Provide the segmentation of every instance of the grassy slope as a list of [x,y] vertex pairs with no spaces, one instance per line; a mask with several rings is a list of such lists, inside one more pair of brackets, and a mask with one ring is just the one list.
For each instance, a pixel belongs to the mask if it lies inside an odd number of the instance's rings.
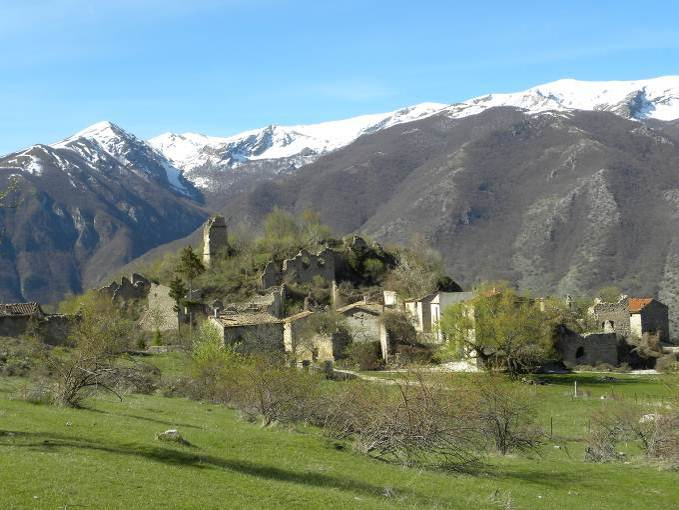
[[[543,459],[493,459],[483,471],[470,476],[402,468],[371,459],[345,450],[337,450],[313,429],[262,428],[239,420],[235,412],[217,406],[155,396],[131,396],[121,403],[100,399],[89,402],[90,409],[74,410],[34,405],[9,398],[17,388],[17,379],[0,379],[0,499],[2,508],[62,508],[79,506],[94,508],[498,508],[492,497],[497,491],[504,497],[510,494],[516,508],[596,509],[679,507],[678,475],[639,464],[592,465],[581,462],[581,444],[574,440],[567,453],[547,445]],[[567,395],[569,384],[530,388],[544,403],[548,414],[559,412],[559,422],[567,423],[569,412],[574,418],[563,428],[570,436],[583,429],[582,420],[594,406],[607,405],[596,398],[574,401]],[[154,434],[172,427],[178,427],[193,446],[178,446],[155,441]],[[629,393],[636,384],[657,395],[664,390],[660,382],[614,383]],[[592,392],[600,384],[591,379]]]

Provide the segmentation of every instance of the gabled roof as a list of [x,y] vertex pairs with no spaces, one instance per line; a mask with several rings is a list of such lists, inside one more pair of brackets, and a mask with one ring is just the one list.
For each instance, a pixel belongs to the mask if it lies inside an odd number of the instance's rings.
[[314,312],[310,310],[305,310],[296,314],[283,319],[282,320],[287,323],[292,322],[303,319],[310,316],[310,315],[314,315],[315,312]]
[[30,302],[27,303],[0,304],[0,317],[13,316],[30,316],[43,313],[38,302]]
[[337,309],[336,311],[341,314],[356,311],[364,311],[371,314],[376,315],[381,315],[383,311],[383,305],[375,303],[367,303],[360,301],[345,306]]
[[282,324],[283,321],[265,312],[241,313],[236,312],[232,313],[223,313],[216,319],[224,328],[229,327],[252,326],[263,324]]
[[638,313],[649,304],[653,301],[653,298],[635,298],[629,297],[629,303],[628,307],[630,313]]

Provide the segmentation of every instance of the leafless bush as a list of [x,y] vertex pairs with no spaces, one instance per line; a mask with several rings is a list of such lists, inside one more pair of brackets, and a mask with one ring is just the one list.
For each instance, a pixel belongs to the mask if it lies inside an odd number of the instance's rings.
[[587,441],[587,445],[584,457],[586,461],[598,463],[605,463],[621,459],[616,447],[618,443],[623,436],[625,431],[624,425],[616,414],[605,411],[594,414],[591,420],[591,426]]
[[679,468],[679,413],[674,406],[666,409],[651,413],[646,413],[635,406],[627,404],[620,404],[616,408],[595,414],[592,420],[593,426],[588,439],[588,446],[585,457],[587,461],[598,462],[607,462],[621,459],[620,455],[616,449],[620,442],[636,442],[648,459],[658,461],[671,468]]
[[515,384],[503,381],[495,376],[490,375],[482,380],[477,381],[476,390],[478,394],[478,411],[482,429],[486,438],[491,440],[496,451],[503,455],[513,451],[524,453],[537,452],[544,439],[544,431],[534,423],[535,410],[526,389]]
[[453,393],[441,388],[425,384],[421,377],[416,375],[397,384],[397,388],[361,382],[352,383],[343,394],[337,396],[326,425],[330,434],[337,438],[352,438],[358,451],[383,459],[408,464],[434,464],[457,468],[477,461],[480,456],[482,440],[474,415],[474,403],[463,393]]
[[54,377],[54,404],[70,407],[79,407],[84,399],[101,389],[111,392],[122,399],[121,395],[117,388],[130,374],[129,370],[119,365],[118,359],[128,348],[131,341],[133,328],[132,323],[110,308],[110,304],[102,300],[88,305],[81,312],[81,317],[74,329],[71,340],[76,347],[68,354],[54,355],[48,352],[44,353],[45,361]]

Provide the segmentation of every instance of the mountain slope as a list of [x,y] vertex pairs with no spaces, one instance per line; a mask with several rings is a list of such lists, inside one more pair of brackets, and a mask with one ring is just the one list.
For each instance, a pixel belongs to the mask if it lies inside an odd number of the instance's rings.
[[679,76],[667,76],[647,80],[625,81],[582,81],[570,79],[561,80],[536,86],[521,92],[505,94],[489,94],[452,105],[446,110],[449,115],[458,118],[476,114],[489,108],[504,106],[509,106],[523,109],[531,113],[550,111],[586,110],[593,111],[607,111],[626,118],[641,120],[645,119],[672,120],[679,118]]
[[217,191],[227,189],[253,172],[260,178],[292,171],[315,160],[321,155],[347,145],[362,135],[372,133],[391,126],[430,116],[445,107],[445,104],[425,103],[388,113],[368,115],[311,125],[284,126],[272,125],[226,138],[213,137],[192,133],[177,134],[165,133],[149,140],[149,144],[165,155],[173,164],[182,169],[184,175],[196,185],[209,191]]
[[311,125],[287,126],[272,125],[226,138],[213,137],[192,133],[177,134],[165,133],[149,140],[151,145],[166,156],[194,184],[207,192],[233,195],[256,179],[265,179],[292,172],[303,165],[311,163],[321,156],[351,143],[360,137],[396,125],[422,119],[441,112],[452,118],[462,118],[478,114],[492,107],[511,106],[532,113],[580,110],[607,111],[626,118],[641,120],[668,120],[679,119],[679,76],[668,76],[648,80],[592,82],[573,80],[562,80],[537,86],[521,92],[506,94],[489,94],[451,105],[425,103],[389,113],[362,116],[344,120]]
[[0,209],[0,252],[3,262],[0,272],[0,300],[25,300],[54,301],[71,292],[79,292],[95,284],[112,271],[152,248],[187,234],[199,226],[206,215],[199,202],[200,194],[166,159],[143,142],[111,123],[99,123],[57,144],[35,146],[0,158],[0,189],[13,177],[17,179],[20,191],[17,207]]
[[445,113],[368,136],[323,157],[286,179],[262,184],[225,207],[225,214],[255,223],[275,205],[297,212],[310,207],[320,211],[323,219],[341,233],[362,231],[385,243],[406,243],[414,233],[423,234],[443,254],[449,273],[467,286],[481,280],[506,279],[541,294],[584,294],[614,283],[634,294],[657,295],[670,304],[676,328],[679,303],[679,140],[663,130],[606,112],[574,112],[530,114],[511,108],[494,108],[472,116],[452,120]]

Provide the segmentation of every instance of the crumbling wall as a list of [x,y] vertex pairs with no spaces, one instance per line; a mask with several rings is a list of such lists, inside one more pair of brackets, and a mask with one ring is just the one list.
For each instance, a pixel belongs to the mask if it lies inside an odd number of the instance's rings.
[[616,367],[621,361],[619,355],[620,347],[624,340],[614,333],[597,333],[579,334],[564,328],[560,333],[556,343],[556,349],[561,355],[564,365],[570,369],[578,365],[587,365],[594,366],[605,363]]
[[107,286],[100,288],[97,292],[101,295],[106,296],[115,302],[124,302],[134,300],[138,300],[146,298],[151,286],[151,281],[139,274],[133,273],[130,278],[122,277],[121,282],[112,282]]
[[267,288],[278,285],[282,283],[299,284],[312,283],[316,278],[321,278],[328,282],[334,281],[335,277],[335,252],[327,248],[318,254],[311,254],[306,250],[302,250],[293,258],[284,260],[281,269],[276,263],[272,261],[268,263],[261,277],[261,284],[262,288]]
[[147,298],[147,308],[138,322],[144,331],[154,331],[157,329],[160,331],[177,330],[179,326],[179,313],[175,310],[176,302],[170,295],[170,288],[166,286],[152,283]]
[[203,263],[209,267],[214,257],[221,252],[225,252],[228,248],[228,231],[225,219],[222,215],[215,215],[206,222],[203,229]]
[[601,302],[597,303],[590,308],[590,312],[594,317],[597,323],[597,327],[601,328],[604,333],[614,333],[627,338],[631,333],[630,324],[629,301],[627,297],[624,297],[616,303],[607,303]]

